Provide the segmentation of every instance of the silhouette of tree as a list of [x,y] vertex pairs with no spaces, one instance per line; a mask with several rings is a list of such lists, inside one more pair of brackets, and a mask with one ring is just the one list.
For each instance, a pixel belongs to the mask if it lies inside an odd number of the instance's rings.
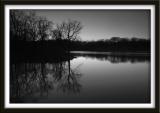
[[119,37],[113,37],[109,40],[115,42],[121,41],[119,40],[122,38]]
[[57,25],[57,29],[61,32],[62,36],[63,39],[67,40],[68,51],[70,51],[70,41],[74,41],[78,39],[78,35],[80,32],[82,28],[81,22],[74,20],[68,20],[66,23],[65,21],[63,22],[61,23],[63,24]]
[[26,34],[27,31],[24,30],[26,30],[26,26],[27,22],[26,16],[23,10],[11,10],[10,13],[10,33],[11,39],[19,40],[18,39],[22,40],[24,39],[21,39],[25,37],[21,37]]
[[36,11],[30,10],[11,10],[10,13],[10,26],[11,26],[10,30],[11,38],[15,40],[32,41],[41,40],[45,40],[45,39],[48,35],[49,34],[49,30],[52,28],[53,22],[47,20],[46,18],[37,16],[35,12]]
[[52,39],[59,40],[63,39],[62,38],[62,35],[61,30],[60,32],[57,28],[56,30],[52,30],[51,33]]
[[38,21],[38,30],[39,28],[38,35],[40,36],[40,40],[45,41],[43,40],[47,40],[46,39],[49,35],[49,33],[52,28],[53,23],[50,21],[49,21],[45,18],[40,17]]
[[82,26],[80,22],[75,20],[68,20],[66,23],[65,21],[63,22],[61,23],[63,24],[57,25],[57,29],[60,31],[61,31],[63,38],[64,39],[71,40],[69,41],[74,40],[76,40],[78,37],[78,33],[79,35],[81,28],[82,30]]

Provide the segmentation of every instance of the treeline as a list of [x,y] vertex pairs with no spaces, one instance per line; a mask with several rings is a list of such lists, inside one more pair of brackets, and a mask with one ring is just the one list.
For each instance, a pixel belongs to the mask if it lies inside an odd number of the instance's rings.
[[120,52],[149,52],[150,50],[150,40],[148,39],[133,38],[129,39],[128,38],[112,37],[111,39],[92,41],[83,41],[79,40],[79,34],[82,28],[82,23],[76,20],[70,20],[70,19],[59,24],[56,24],[52,21],[47,20],[47,18],[43,17],[37,16],[35,11],[33,10],[11,10],[10,13],[10,43],[11,55],[15,56],[20,54],[27,55],[35,55],[39,56],[46,55],[52,55],[65,53],[71,51],[99,51]]
[[52,21],[47,20],[47,18],[39,16],[37,16],[35,11],[33,10],[11,10],[10,13],[10,34],[11,40],[24,41],[37,41],[56,40],[60,40],[58,39],[67,40],[74,40],[78,39],[78,35],[80,32],[82,28],[81,22],[80,22],[76,20],[72,20],[68,19],[67,21],[63,21],[62,23],[58,24],[56,24]]
[[50,54],[56,52],[57,54],[60,53],[64,53],[69,50],[72,51],[96,51],[115,52],[140,52],[149,53],[150,51],[150,41],[149,39],[131,38],[132,39],[125,38],[113,37],[110,39],[94,41],[81,41],[77,40],[71,41],[64,39],[47,40],[43,41],[12,41],[12,45],[11,49],[17,50],[21,50],[19,52],[21,51],[21,53],[27,53],[27,51],[32,52],[33,52],[32,56],[34,54],[38,54],[38,50],[41,53],[47,54],[48,51]]
[[76,40],[79,38],[78,34],[79,34],[82,27],[81,22],[80,22],[76,20],[70,20],[70,19],[59,24],[56,24],[52,21],[47,20],[47,18],[39,16],[36,15],[36,11],[32,10],[10,10],[10,44],[11,56],[15,57],[19,55],[27,56],[31,55],[33,56],[37,55],[38,56],[43,56],[43,54],[46,58],[46,54],[49,56],[56,53],[61,55],[67,51],[69,52],[70,46],[69,48],[70,43],[68,42]]
[[101,51],[118,52],[149,52],[150,50],[150,41],[149,39],[145,39],[135,38],[135,37],[130,39],[128,38],[113,37],[110,39],[94,41],[72,41],[71,48],[74,51]]

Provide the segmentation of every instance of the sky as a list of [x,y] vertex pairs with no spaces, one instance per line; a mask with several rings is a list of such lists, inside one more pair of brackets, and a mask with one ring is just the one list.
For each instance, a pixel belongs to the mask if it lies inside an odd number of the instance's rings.
[[82,23],[83,27],[79,35],[81,38],[81,40],[89,40],[87,41],[94,40],[105,39],[109,39],[112,37],[125,37],[130,38],[134,37],[141,38],[149,39],[150,37],[150,12],[147,10],[36,10],[37,15],[46,17],[48,20],[53,21],[54,24],[62,23],[63,21],[67,21],[68,19],[80,21]]

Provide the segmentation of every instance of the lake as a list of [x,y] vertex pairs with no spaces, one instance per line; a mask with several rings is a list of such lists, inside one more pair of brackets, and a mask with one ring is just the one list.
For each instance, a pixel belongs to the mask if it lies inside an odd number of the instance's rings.
[[54,62],[55,61],[45,61],[35,62],[23,61],[11,64],[10,69],[10,102],[13,103],[150,103],[150,55],[143,53],[120,53],[98,52],[90,52],[78,51],[74,51],[70,53],[70,60]]

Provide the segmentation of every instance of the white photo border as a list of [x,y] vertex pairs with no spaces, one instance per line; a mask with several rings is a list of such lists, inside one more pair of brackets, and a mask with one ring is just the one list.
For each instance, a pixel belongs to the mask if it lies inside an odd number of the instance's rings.
[[[39,109],[46,108],[93,108],[106,108],[110,109],[115,108],[139,108],[137,109],[147,108],[151,109],[155,108],[155,76],[156,78],[155,71],[155,5],[5,5],[4,8],[5,8],[4,12],[5,16],[4,15],[5,25],[5,35],[4,33],[5,39],[5,52],[4,56],[5,60],[5,64],[4,87],[5,91],[4,92],[4,102],[5,108],[41,108]],[[151,71],[150,70],[151,78],[151,85],[150,83],[151,90],[150,95],[151,93],[151,103],[141,103],[143,104],[137,103],[128,103],[124,104],[124,103],[115,104],[113,103],[114,104],[107,103],[109,104],[102,103],[104,104],[99,103],[101,104],[87,104],[79,103],[73,104],[69,103],[63,104],[65,103],[60,104],[60,103],[51,104],[45,103],[38,103],[33,104],[25,103],[10,103],[9,99],[10,97],[10,60],[9,56],[10,56],[9,50],[10,46],[10,36],[9,32],[10,27],[9,18],[9,11],[12,9],[50,9],[57,10],[55,9],[62,10],[108,10],[150,10],[150,28],[151,48],[151,64],[150,62],[151,68],[150,67]]]

